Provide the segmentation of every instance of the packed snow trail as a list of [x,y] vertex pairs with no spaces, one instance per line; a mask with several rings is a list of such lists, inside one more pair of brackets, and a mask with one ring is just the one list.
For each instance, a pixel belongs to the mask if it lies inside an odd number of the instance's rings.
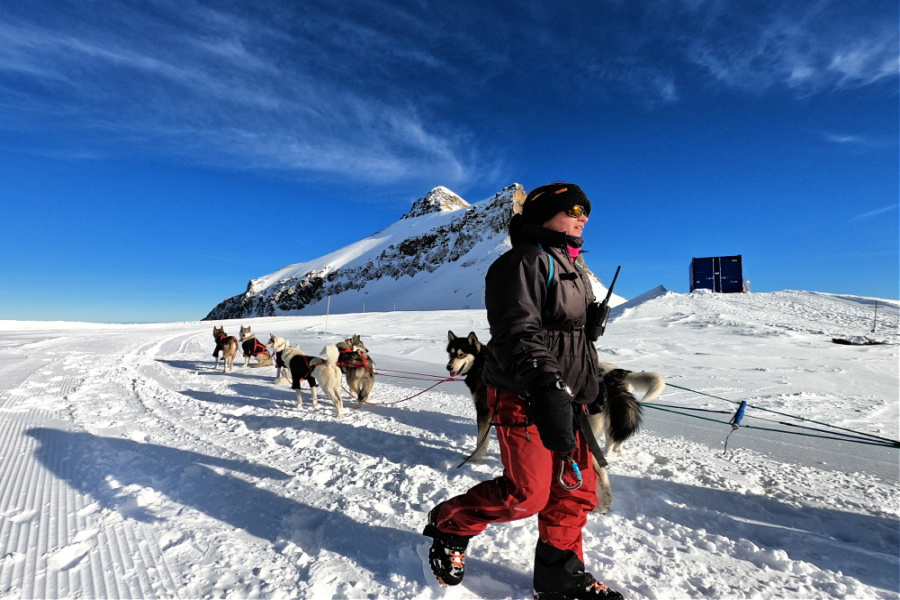
[[[531,520],[492,527],[470,544],[466,581],[455,590],[437,590],[425,576],[418,552],[425,513],[435,504],[501,472],[494,440],[483,463],[456,468],[475,444],[474,410],[463,382],[450,382],[410,399],[427,384],[378,374],[372,405],[360,409],[348,398],[341,421],[327,399],[312,409],[307,389],[300,409],[290,388],[273,385],[274,367],[212,371],[212,324],[108,325],[0,322],[0,597],[4,599],[89,597],[96,598],[517,598],[529,596],[536,524]],[[896,598],[900,593],[898,451],[816,440],[740,429],[721,450],[728,427],[647,410],[645,429],[611,460],[612,512],[591,517],[585,532],[586,563],[594,574],[631,598]],[[627,368],[653,370],[686,387],[897,439],[897,346],[852,347],[831,345],[826,338],[861,323],[868,311],[816,296],[786,317],[784,303],[803,303],[802,293],[740,297],[664,296],[618,313],[602,343],[601,355]],[[441,375],[444,371],[446,332],[486,331],[483,311],[332,315],[324,328],[321,316],[248,319],[258,336],[281,335],[310,353],[356,332],[362,335],[380,369]],[[722,406],[717,400],[668,389],[661,401],[688,406]],[[235,333],[241,323],[225,322],[227,332]],[[811,332],[823,320],[837,325]]]

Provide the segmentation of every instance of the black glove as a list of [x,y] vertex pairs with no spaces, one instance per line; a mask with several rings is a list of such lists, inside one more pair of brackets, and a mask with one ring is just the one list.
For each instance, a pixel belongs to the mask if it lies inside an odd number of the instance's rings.
[[572,394],[558,374],[553,377],[552,381],[544,381],[535,385],[528,395],[530,403],[531,415],[537,428],[544,446],[553,452],[564,454],[573,451],[576,446],[576,442],[573,426]]

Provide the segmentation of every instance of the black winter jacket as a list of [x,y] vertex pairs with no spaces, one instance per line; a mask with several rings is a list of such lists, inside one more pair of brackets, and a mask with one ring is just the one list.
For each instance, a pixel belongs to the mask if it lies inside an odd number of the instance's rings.
[[[559,373],[573,394],[573,402],[583,404],[593,402],[597,397],[600,385],[597,371],[598,357],[593,343],[586,338],[584,330],[587,308],[595,299],[589,280],[583,268],[570,260],[567,245],[580,246],[583,240],[537,226],[527,225],[523,228],[521,241],[492,264],[486,276],[485,301],[491,336],[483,377],[488,385],[526,397],[536,392],[535,386]],[[549,255],[553,256],[553,272],[551,277]]]

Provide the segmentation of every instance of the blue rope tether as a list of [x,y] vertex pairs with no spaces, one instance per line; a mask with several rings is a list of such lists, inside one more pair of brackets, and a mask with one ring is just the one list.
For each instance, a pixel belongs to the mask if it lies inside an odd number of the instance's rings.
[[738,409],[732,418],[730,422],[731,428],[732,426],[732,431],[726,436],[724,446],[723,452],[727,452],[727,447],[728,439],[732,433],[738,429],[743,418],[745,410],[747,405],[746,401],[742,401]]

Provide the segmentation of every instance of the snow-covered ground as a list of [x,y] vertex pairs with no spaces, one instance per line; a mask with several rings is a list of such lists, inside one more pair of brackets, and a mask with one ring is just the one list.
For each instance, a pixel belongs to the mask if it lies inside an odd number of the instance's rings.
[[[370,405],[356,411],[347,399],[344,419],[336,420],[329,401],[296,409],[290,388],[273,386],[274,367],[212,371],[212,323],[108,325],[0,321],[0,598],[529,598],[535,520],[492,526],[470,544],[466,579],[459,588],[437,589],[425,575],[419,555],[424,514],[435,504],[501,472],[495,441],[484,462],[457,467],[474,445],[474,411],[462,381],[445,382],[419,394],[444,376],[446,330],[489,338],[483,310],[246,319],[223,323],[231,335],[244,323],[265,340],[274,332],[312,353],[353,333],[362,335],[380,369]],[[619,307],[598,347],[603,359],[629,369],[661,372],[671,384],[658,402],[667,410],[645,409],[645,429],[610,461],[614,504],[608,515],[592,515],[585,531],[587,566],[595,575],[630,598],[898,598],[900,586],[900,449],[836,439],[820,431],[834,426],[894,440],[898,439],[898,303],[879,301],[876,333],[872,299],[789,291],[763,294],[652,294]],[[749,403],[743,423],[724,444],[737,402]],[[837,345],[831,338],[861,340],[864,335],[889,345]],[[779,420],[811,428],[778,425]]]

